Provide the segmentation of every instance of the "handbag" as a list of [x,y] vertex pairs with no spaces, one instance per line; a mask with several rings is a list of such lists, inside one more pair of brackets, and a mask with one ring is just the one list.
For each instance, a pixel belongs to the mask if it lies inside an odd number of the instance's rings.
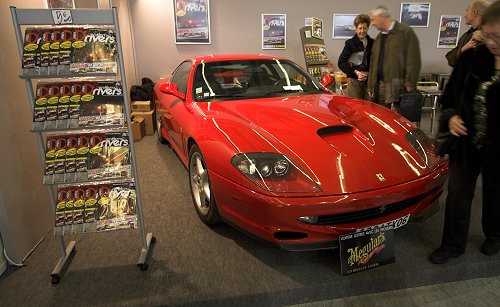
[[360,52],[355,52],[351,54],[348,60],[348,63],[351,63],[353,67],[354,66],[358,66],[362,64],[364,56],[364,51],[358,51]]
[[422,109],[423,101],[423,95],[419,92],[405,92],[400,95],[399,100],[399,113],[410,121],[413,122],[420,122],[421,120]]
[[434,140],[435,148],[435,152],[437,155],[442,157],[450,153],[456,142],[456,137],[452,135],[449,131],[445,131],[445,132],[438,131]]

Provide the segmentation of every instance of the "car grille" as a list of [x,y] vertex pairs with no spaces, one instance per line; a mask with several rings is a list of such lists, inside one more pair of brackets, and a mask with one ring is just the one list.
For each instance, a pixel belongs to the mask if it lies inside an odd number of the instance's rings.
[[378,207],[352,212],[338,214],[332,215],[323,215],[319,216],[316,224],[328,225],[329,224],[344,224],[360,222],[382,217],[392,214],[414,205],[429,195],[434,193],[439,189],[435,189],[430,191],[412,198]]

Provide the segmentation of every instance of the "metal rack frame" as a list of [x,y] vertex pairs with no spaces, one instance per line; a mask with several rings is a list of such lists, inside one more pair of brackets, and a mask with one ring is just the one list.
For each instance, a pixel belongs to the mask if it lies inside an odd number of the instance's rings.
[[[110,25],[114,26],[116,38],[116,47],[118,55],[119,75],[122,83],[124,111],[127,128],[129,132],[129,141],[132,173],[135,184],[137,198],[136,203],[136,207],[142,241],[142,247],[137,264],[142,271],[148,270],[148,265],[146,261],[152,243],[156,241],[152,233],[146,233],[141,202],[139,180],[138,180],[134,145],[131,134],[130,105],[127,90],[120,33],[116,6],[111,9],[70,9],[73,21],[70,25]],[[24,37],[21,31],[21,26],[26,25],[50,25],[55,26],[51,9],[21,9],[11,6],[10,8],[13,21],[20,58],[23,58]],[[96,76],[96,74],[52,74],[48,73],[40,74],[31,74],[21,73],[20,78],[24,79],[28,94],[29,103],[32,111],[34,108],[34,93],[32,80],[50,78],[55,79],[59,78],[78,77]],[[75,249],[76,241],[70,241],[66,247],[63,235],[55,235],[56,239],[59,243],[61,256],[54,269],[51,274],[53,284],[59,283],[61,270],[67,265],[69,257]],[[43,162],[45,146],[42,135],[43,131],[35,131],[37,135],[37,140],[40,153]],[[54,214],[56,210],[56,199],[53,187],[49,186],[48,188],[50,201]],[[106,74],[100,74],[97,76],[106,76]]]

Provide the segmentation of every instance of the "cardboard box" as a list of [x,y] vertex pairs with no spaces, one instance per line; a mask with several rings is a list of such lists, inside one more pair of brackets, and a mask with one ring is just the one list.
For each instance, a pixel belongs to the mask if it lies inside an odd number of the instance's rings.
[[152,110],[152,105],[150,101],[133,101],[132,104],[132,112],[147,112]]
[[134,116],[131,122],[132,132],[134,142],[135,141],[139,141],[143,138],[146,133],[145,121],[143,117],[138,116]]
[[155,133],[156,129],[156,119],[155,112],[156,111],[152,110],[151,111],[145,112],[133,112],[132,111],[131,116],[139,116],[143,118],[144,118],[145,122],[146,131],[146,135],[152,135]]

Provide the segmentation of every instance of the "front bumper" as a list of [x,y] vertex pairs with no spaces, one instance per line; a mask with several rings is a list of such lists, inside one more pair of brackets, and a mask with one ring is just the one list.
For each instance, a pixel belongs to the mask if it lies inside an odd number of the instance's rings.
[[[210,172],[210,178],[218,208],[222,218],[235,226],[260,238],[278,245],[287,250],[305,250],[330,249],[338,246],[337,239],[339,235],[353,232],[357,229],[379,224],[393,220],[410,214],[410,222],[415,222],[425,219],[439,210],[439,197],[442,193],[444,184],[447,177],[447,166],[444,165],[428,175],[407,183],[376,190],[358,193],[339,195],[307,197],[278,197],[265,195],[234,183],[215,173]],[[312,224],[299,221],[298,217],[309,216],[335,216],[355,216],[354,219],[337,219],[321,224]],[[383,211],[392,204],[400,204],[411,199],[414,201],[403,206],[397,207],[391,211],[375,215],[378,209],[384,207]],[[359,212],[363,212],[364,217],[359,218]]]

